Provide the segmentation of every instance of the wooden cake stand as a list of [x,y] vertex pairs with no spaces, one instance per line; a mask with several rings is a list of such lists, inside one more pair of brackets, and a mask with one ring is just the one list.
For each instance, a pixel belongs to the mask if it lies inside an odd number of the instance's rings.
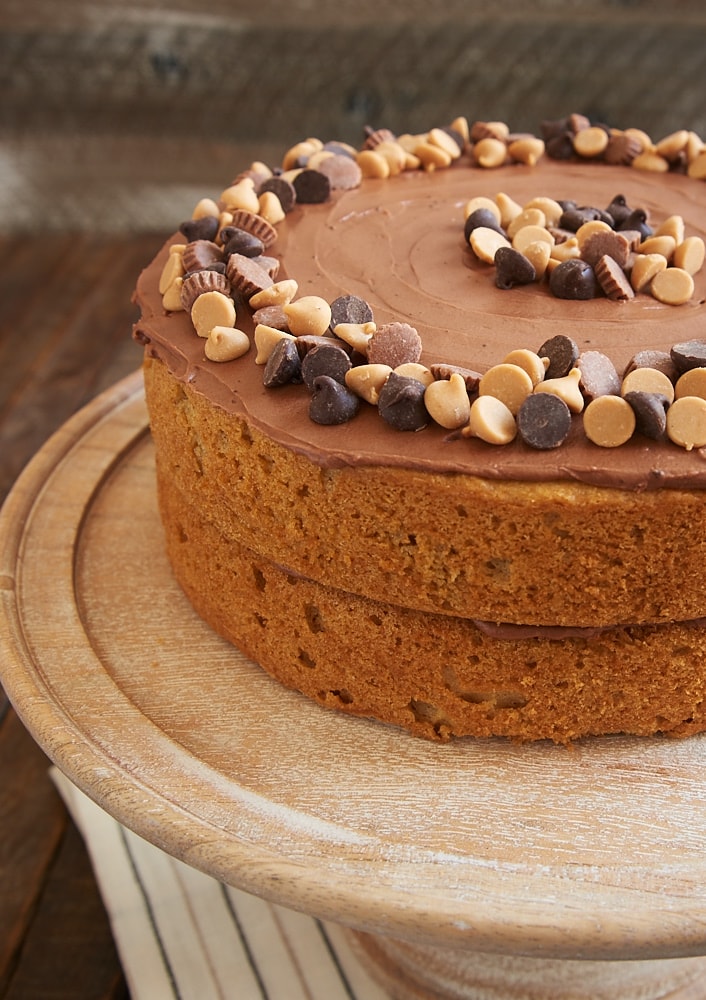
[[390,727],[329,712],[284,689],[217,636],[195,615],[175,583],[165,558],[155,496],[153,455],[139,372],[81,411],[43,448],[20,479],[0,516],[1,678],[16,709],[40,745],[76,784],[123,824],[192,866],[265,898],[348,926],[360,955],[393,997],[500,998],[504,1000],[647,1000],[662,997],[702,1000],[706,995],[706,905],[706,740],[605,738],[582,742],[570,750],[547,744],[516,746],[497,739],[432,745]]

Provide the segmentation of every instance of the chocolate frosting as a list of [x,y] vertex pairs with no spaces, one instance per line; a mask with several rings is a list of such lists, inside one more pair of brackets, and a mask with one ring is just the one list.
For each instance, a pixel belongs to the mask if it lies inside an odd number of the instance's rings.
[[[706,338],[706,273],[696,274],[693,300],[679,307],[664,305],[645,293],[626,303],[607,300],[568,301],[552,297],[544,282],[503,291],[494,286],[494,268],[476,261],[463,239],[463,207],[471,197],[504,192],[521,204],[541,195],[604,208],[620,193],[633,208],[645,208],[654,224],[673,214],[683,216],[687,234],[706,238],[706,187],[679,174],[661,175],[601,164],[561,163],[544,158],[536,167],[516,165],[488,171],[462,163],[431,173],[409,172],[385,181],[365,180],[359,189],[337,194],[325,205],[297,206],[278,227],[278,241],[267,252],[281,260],[280,275],[297,279],[300,295],[315,294],[331,300],[347,292],[368,300],[378,325],[395,320],[412,324],[422,336],[424,364],[447,363],[483,372],[518,347],[536,350],[552,335],[572,336],[582,350],[603,351],[622,372],[633,355],[645,349],[668,350],[674,343]],[[585,438],[580,416],[576,416],[567,442],[552,451],[537,451],[518,441],[498,447],[432,425],[414,433],[392,430],[367,403],[348,424],[329,427],[316,424],[308,417],[309,393],[300,385],[265,390],[253,348],[246,357],[224,364],[205,360],[203,339],[196,336],[186,313],[164,313],[157,285],[167,251],[166,246],[138,280],[136,299],[143,311],[134,334],[180,378],[225,410],[243,415],[267,435],[323,466],[389,465],[429,471],[463,473],[485,478],[528,481],[573,480],[625,490],[706,487],[706,448],[687,451],[669,442],[654,442],[636,433],[628,444],[612,449],[598,447]],[[252,333],[252,322],[245,308],[240,308],[236,325]]]

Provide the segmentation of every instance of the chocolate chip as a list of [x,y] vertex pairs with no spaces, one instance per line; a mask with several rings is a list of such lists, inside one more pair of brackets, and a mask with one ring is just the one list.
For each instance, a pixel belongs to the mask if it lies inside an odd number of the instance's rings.
[[263,378],[263,384],[268,388],[276,387],[291,383],[301,383],[302,379],[301,372],[301,363],[296,342],[287,338],[285,338],[277,342],[265,366]]
[[691,369],[701,367],[706,367],[706,342],[702,341],[692,340],[692,341],[676,344],[671,348],[670,356],[679,375]]
[[614,228],[616,228],[630,216],[632,211],[628,205],[624,194],[616,194],[606,209],[606,213],[612,218]]
[[545,146],[547,155],[552,159],[563,161],[574,159],[574,150],[572,134],[568,131],[564,131],[547,138]]
[[271,192],[275,194],[279,200],[283,211],[287,214],[292,210],[297,200],[296,190],[290,181],[283,177],[275,175],[265,180],[260,187],[260,193]]
[[364,299],[351,294],[339,296],[331,304],[331,330],[335,329],[337,325],[346,323],[361,324],[373,321],[373,313],[369,304]]
[[505,236],[506,234],[500,225],[496,216],[490,209],[481,207],[471,212],[466,218],[464,226],[464,239],[468,242],[471,234],[475,229],[480,227],[489,228]]
[[603,395],[620,395],[621,380],[612,361],[603,353],[596,351],[589,351],[581,354],[575,364],[581,373],[579,386],[584,397],[588,401]]
[[504,290],[510,289],[516,286],[529,284],[535,280],[536,276],[535,268],[525,255],[511,247],[500,247],[495,254],[494,261],[496,269],[495,282],[497,287]]
[[619,231],[626,230],[634,230],[639,232],[643,240],[652,235],[653,231],[647,220],[647,212],[643,209],[635,209],[622,221],[618,227]]
[[219,219],[215,216],[204,216],[200,218],[187,220],[180,225],[179,230],[186,238],[189,242],[202,239],[210,241],[214,241],[218,233],[219,223]]
[[662,440],[666,435],[666,413],[669,406],[669,400],[663,394],[641,391],[632,391],[626,393],[624,397],[634,411],[636,420],[636,430],[645,436],[653,440]]
[[574,205],[565,209],[559,219],[559,228],[574,232],[586,223],[598,220],[605,221],[603,217],[605,214],[600,209],[585,206],[579,207]]
[[574,300],[587,300],[596,296],[599,287],[592,267],[587,263],[579,258],[571,258],[563,261],[555,267],[551,274],[549,284],[552,294],[561,299]]
[[414,431],[422,429],[430,421],[424,402],[425,387],[423,383],[415,379],[400,375],[393,371],[389,376],[379,395],[378,409],[381,416],[393,429],[401,431]]
[[233,253],[241,254],[246,257],[252,258],[260,256],[264,253],[265,246],[260,239],[254,235],[246,231],[232,227],[225,227],[222,231],[222,237],[224,240],[224,248],[223,252],[225,259]]
[[320,376],[327,376],[342,384],[345,382],[345,374],[352,367],[347,353],[340,347],[333,344],[318,344],[307,351],[302,361],[302,378],[309,389],[313,390],[315,380]]
[[545,373],[545,379],[564,377],[575,365],[579,357],[579,349],[577,344],[569,337],[562,335],[557,335],[544,342],[537,353],[540,358],[548,358],[549,364]]
[[566,403],[556,395],[542,392],[529,395],[522,404],[517,414],[517,427],[520,438],[533,449],[548,450],[558,447],[566,440],[571,426],[571,414]]
[[330,198],[331,190],[331,182],[326,175],[317,170],[305,168],[294,177],[293,184],[296,195],[297,202],[301,204],[318,204],[326,202]]
[[417,363],[421,355],[422,345],[421,339],[416,329],[408,324],[399,322],[392,322],[379,327],[372,336],[368,345],[367,356],[369,363],[378,363],[385,364],[394,369],[405,363]]
[[309,415],[311,420],[320,425],[336,425],[344,423],[351,419],[357,414],[360,403],[359,398],[344,385],[327,375],[320,375],[315,378],[311,387],[313,392],[309,408]]

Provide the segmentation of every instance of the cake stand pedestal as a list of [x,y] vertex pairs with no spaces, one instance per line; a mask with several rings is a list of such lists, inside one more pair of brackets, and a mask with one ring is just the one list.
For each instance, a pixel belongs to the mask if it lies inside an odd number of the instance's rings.
[[390,727],[324,710],[277,684],[198,619],[174,582],[164,555],[155,495],[154,464],[140,377],[137,373],[94,401],[50,440],[21,477],[0,515],[0,670],[9,697],[37,741],[69,778],[118,820],[179,859],[222,880],[284,905],[346,925],[358,953],[394,998],[463,998],[467,1000],[647,1000],[706,997],[706,824],[705,739],[592,739],[567,749],[546,744],[517,746],[498,740],[465,740],[445,745],[429,744]]

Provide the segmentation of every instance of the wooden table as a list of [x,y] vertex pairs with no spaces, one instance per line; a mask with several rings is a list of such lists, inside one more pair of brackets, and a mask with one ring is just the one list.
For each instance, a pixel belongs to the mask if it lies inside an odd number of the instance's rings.
[[[135,312],[129,298],[138,273],[164,239],[162,234],[112,237],[83,234],[46,234],[0,237],[0,501],[4,499],[21,469],[50,434],[84,403],[139,366],[142,354],[129,335]],[[48,776],[49,762],[25,730],[0,687],[0,998],[117,999],[129,996],[108,923],[83,843]]]

